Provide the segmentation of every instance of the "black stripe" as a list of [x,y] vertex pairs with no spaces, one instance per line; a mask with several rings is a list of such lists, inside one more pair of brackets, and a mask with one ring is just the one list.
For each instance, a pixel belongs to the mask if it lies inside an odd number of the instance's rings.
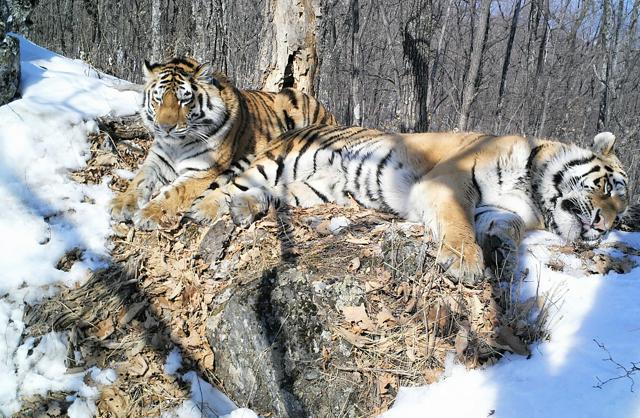
[[163,163],[175,174],[177,175],[177,173],[171,164],[162,156],[158,153],[154,151],[154,155],[156,155],[160,160]]
[[259,163],[256,167],[259,172],[264,178],[266,180],[268,180],[267,174],[266,174],[264,166],[260,164]]
[[531,168],[532,168],[533,162],[538,153],[541,151],[544,146],[540,145],[533,148],[530,153],[527,161],[526,168],[527,172],[530,172]]
[[315,104],[316,106],[314,110],[313,121],[313,123],[318,123],[318,118],[320,110],[320,103],[316,100]]
[[503,182],[502,177],[502,169],[500,161],[500,158],[498,158],[497,163],[498,186],[502,186]]
[[309,184],[305,182],[303,183],[310,188],[324,203],[328,202],[329,200],[326,196],[316,189]]
[[287,97],[291,104],[293,108],[297,109],[298,105],[298,104],[295,92],[292,89],[288,88],[284,88],[281,93],[282,93]]
[[477,161],[477,157],[475,161],[474,159],[474,163],[472,169],[472,182],[475,189],[477,190],[478,194],[478,202],[482,202],[482,192],[477,181],[476,174],[475,175]]
[[277,168],[275,181],[274,186],[276,186],[283,172],[284,168],[284,164],[283,157],[279,155],[275,161],[277,165]]
[[185,157],[181,158],[182,160],[186,160],[190,159],[195,158],[210,151],[210,149],[206,148],[202,150],[200,150],[198,151]]
[[295,205],[296,206],[300,206],[299,198],[291,191],[289,191],[289,192],[294,199]]
[[232,180],[232,184],[236,187],[241,191],[243,191],[243,192],[248,190],[248,187],[243,185],[239,184],[234,180],[233,182]]

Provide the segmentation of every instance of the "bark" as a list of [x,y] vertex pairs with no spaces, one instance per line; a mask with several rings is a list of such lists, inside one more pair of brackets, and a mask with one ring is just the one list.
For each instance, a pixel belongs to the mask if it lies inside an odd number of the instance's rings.
[[499,88],[498,93],[498,99],[496,107],[496,113],[498,130],[501,125],[503,101],[507,80],[507,78],[510,62],[515,36],[518,24],[522,0],[517,0],[516,4],[515,4],[509,31],[509,35],[502,68]]
[[465,82],[462,99],[460,114],[458,121],[458,129],[464,132],[467,128],[471,105],[475,98],[477,89],[477,84],[482,58],[482,54],[485,44],[485,36],[489,15],[491,0],[482,0],[477,17],[477,27],[474,36],[470,60],[469,71]]

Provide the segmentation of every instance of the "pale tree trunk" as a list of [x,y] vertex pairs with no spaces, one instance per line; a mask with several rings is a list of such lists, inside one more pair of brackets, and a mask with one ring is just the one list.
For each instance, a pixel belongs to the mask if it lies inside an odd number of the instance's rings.
[[162,48],[161,25],[161,20],[162,16],[161,12],[161,0],[152,0],[151,5],[151,29],[152,51],[151,60],[154,62],[159,62],[163,60]]
[[427,84],[425,101],[427,118],[424,124],[425,131],[429,129],[431,124],[431,120],[436,110],[436,105],[434,101],[436,79],[443,53],[444,45],[444,38],[453,0],[449,0],[447,3],[446,10],[442,23],[436,49],[431,67],[428,85]]
[[521,8],[522,0],[517,0],[515,4],[510,26],[508,39],[502,69],[496,109],[496,127],[498,131],[501,127],[502,116],[503,98],[505,93],[508,71],[517,27]]
[[483,52],[491,2],[493,0],[482,0],[480,6],[475,26],[476,28],[473,41],[469,69],[463,91],[459,120],[458,121],[458,129],[462,131],[467,130],[468,121],[470,112],[471,105],[474,101],[477,89],[477,84]]
[[285,87],[292,87],[310,94],[314,95],[314,81],[317,65],[316,36],[316,16],[319,12],[318,5],[315,0],[279,0],[267,2],[267,15],[271,17],[271,26],[264,35],[269,36],[271,33],[271,42],[264,42],[260,51],[260,59],[265,63],[261,86],[264,90],[273,91],[278,91]]

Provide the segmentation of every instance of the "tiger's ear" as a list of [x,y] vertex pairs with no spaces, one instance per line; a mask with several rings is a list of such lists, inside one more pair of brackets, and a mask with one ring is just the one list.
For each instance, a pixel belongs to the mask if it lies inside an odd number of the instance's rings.
[[195,70],[193,74],[192,79],[204,83],[208,83],[208,84],[212,83],[213,77],[213,72],[210,65],[205,63],[198,66]]
[[596,135],[593,140],[592,150],[595,154],[605,156],[609,155],[613,150],[616,138],[614,134],[610,132],[603,132]]
[[158,65],[156,64],[152,64],[147,60],[145,58],[143,65],[143,75],[144,73],[145,80],[149,81],[155,77],[155,70]]

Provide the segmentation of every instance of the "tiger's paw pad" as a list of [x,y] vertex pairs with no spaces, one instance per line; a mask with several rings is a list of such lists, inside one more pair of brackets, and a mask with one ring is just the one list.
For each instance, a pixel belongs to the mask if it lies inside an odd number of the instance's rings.
[[459,282],[466,286],[474,286],[478,284],[484,276],[484,263],[480,249],[475,243],[467,246],[463,251],[456,251],[445,244],[442,247],[436,261],[445,272],[448,277],[455,283]]
[[129,193],[123,192],[118,195],[111,201],[110,210],[112,219],[118,222],[122,222],[132,220],[137,209],[137,196],[133,193]]
[[138,229],[147,231],[157,229],[160,225],[162,221],[169,217],[164,207],[158,202],[152,200],[139,210],[133,217],[134,224]]
[[246,227],[265,214],[269,209],[269,200],[267,196],[258,191],[248,191],[237,195],[232,198],[230,204],[230,211],[233,222],[237,225]]
[[210,190],[194,201],[190,209],[185,213],[185,217],[199,224],[205,224],[213,222],[228,212],[228,205],[226,202],[225,195],[221,193],[217,190],[213,191]]

